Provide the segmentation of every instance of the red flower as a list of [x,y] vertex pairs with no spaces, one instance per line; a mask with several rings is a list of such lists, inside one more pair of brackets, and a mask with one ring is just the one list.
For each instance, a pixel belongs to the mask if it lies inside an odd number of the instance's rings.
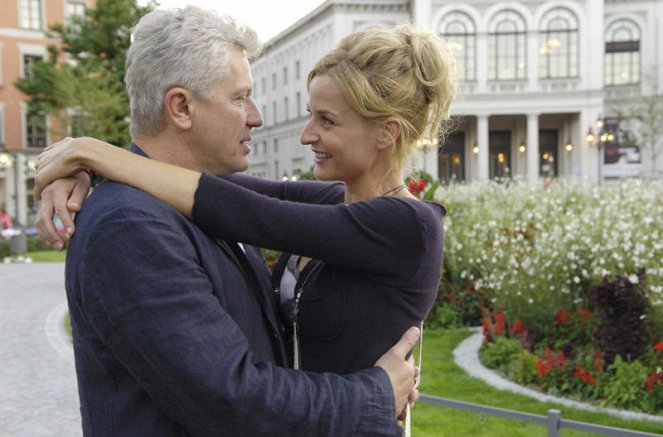
[[646,382],[646,388],[647,392],[649,392],[653,391],[654,387],[655,384],[659,384],[663,385],[663,373],[659,374],[656,370],[653,370],[651,374],[648,378]]
[[425,180],[421,179],[412,179],[408,184],[408,190],[414,195],[418,195],[422,192],[423,192],[427,184]]
[[560,310],[559,310],[555,316],[555,321],[556,325],[561,326],[565,326],[568,324],[570,316],[569,313],[568,309],[564,308]]
[[565,362],[565,356],[563,350],[560,350],[557,355],[556,357],[556,361],[555,365],[558,367],[563,367]]
[[495,335],[499,335],[503,333],[504,331],[505,321],[505,317],[502,311],[498,311],[495,315],[495,322],[494,333]]
[[520,319],[517,319],[512,327],[511,332],[512,336],[514,334],[517,334],[521,332],[522,326]]
[[587,321],[591,319],[592,315],[589,309],[585,308],[577,307],[576,310],[578,319],[581,325],[585,323]]
[[537,370],[539,377],[544,378],[546,375],[546,367],[542,359],[540,359],[542,358],[537,356],[537,360],[536,364],[537,366]]
[[551,349],[550,348],[546,348],[545,352],[546,368],[548,370],[552,370],[553,368],[553,353]]
[[574,373],[574,376],[579,379],[588,384],[596,384],[596,378],[592,375],[586,370],[577,365],[576,365]]
[[595,371],[600,373],[603,369],[603,360],[601,352],[598,351],[594,353],[593,366]]
[[654,348],[655,348],[656,351],[663,351],[663,342],[660,342],[656,344]]

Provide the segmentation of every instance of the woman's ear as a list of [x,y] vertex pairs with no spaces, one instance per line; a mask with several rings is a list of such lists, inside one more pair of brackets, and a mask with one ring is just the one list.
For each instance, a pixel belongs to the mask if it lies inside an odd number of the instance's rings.
[[378,142],[377,144],[379,149],[385,149],[394,146],[401,133],[401,124],[400,120],[396,117],[389,117],[381,123],[380,131],[378,137]]
[[181,87],[174,87],[168,90],[164,98],[164,106],[165,114],[168,124],[171,124],[180,129],[187,130],[191,128],[192,124],[193,100],[193,95],[187,90]]

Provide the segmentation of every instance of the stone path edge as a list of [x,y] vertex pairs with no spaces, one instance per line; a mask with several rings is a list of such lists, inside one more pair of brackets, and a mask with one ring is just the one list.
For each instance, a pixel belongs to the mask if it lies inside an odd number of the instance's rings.
[[45,334],[51,346],[61,358],[73,364],[74,363],[73,350],[73,346],[70,338],[65,329],[65,319],[68,313],[68,307],[66,302],[63,302],[52,309],[47,316],[44,328],[45,328]]
[[483,336],[480,328],[472,328],[476,333],[467,338],[454,349],[453,354],[455,363],[469,375],[482,381],[495,388],[512,392],[530,397],[542,402],[550,402],[582,410],[601,413],[605,413],[628,420],[645,420],[654,422],[663,423],[663,416],[642,413],[597,406],[582,402],[550,395],[519,385],[505,378],[484,366],[479,359],[478,353],[483,341]]

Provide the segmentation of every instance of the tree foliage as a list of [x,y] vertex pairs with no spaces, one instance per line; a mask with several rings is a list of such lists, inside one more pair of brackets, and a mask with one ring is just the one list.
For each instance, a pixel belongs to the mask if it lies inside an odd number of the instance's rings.
[[128,99],[123,81],[126,55],[130,42],[132,26],[155,5],[151,3],[143,8],[134,0],[98,0],[96,8],[87,9],[84,17],[74,17],[69,24],[57,24],[50,27],[49,37],[59,40],[60,44],[49,46],[49,58],[35,64],[31,74],[17,82],[16,86],[30,97],[29,112],[49,113],[59,121],[53,130],[57,137],[67,134],[93,136],[115,144],[127,144],[129,140],[128,126],[129,114]]

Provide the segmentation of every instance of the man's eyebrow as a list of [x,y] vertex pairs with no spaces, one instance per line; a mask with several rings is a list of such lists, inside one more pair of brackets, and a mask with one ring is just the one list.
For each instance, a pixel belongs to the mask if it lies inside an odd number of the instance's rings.
[[237,95],[243,95],[247,94],[251,95],[253,91],[253,87],[248,85],[243,87],[238,88],[234,94]]

